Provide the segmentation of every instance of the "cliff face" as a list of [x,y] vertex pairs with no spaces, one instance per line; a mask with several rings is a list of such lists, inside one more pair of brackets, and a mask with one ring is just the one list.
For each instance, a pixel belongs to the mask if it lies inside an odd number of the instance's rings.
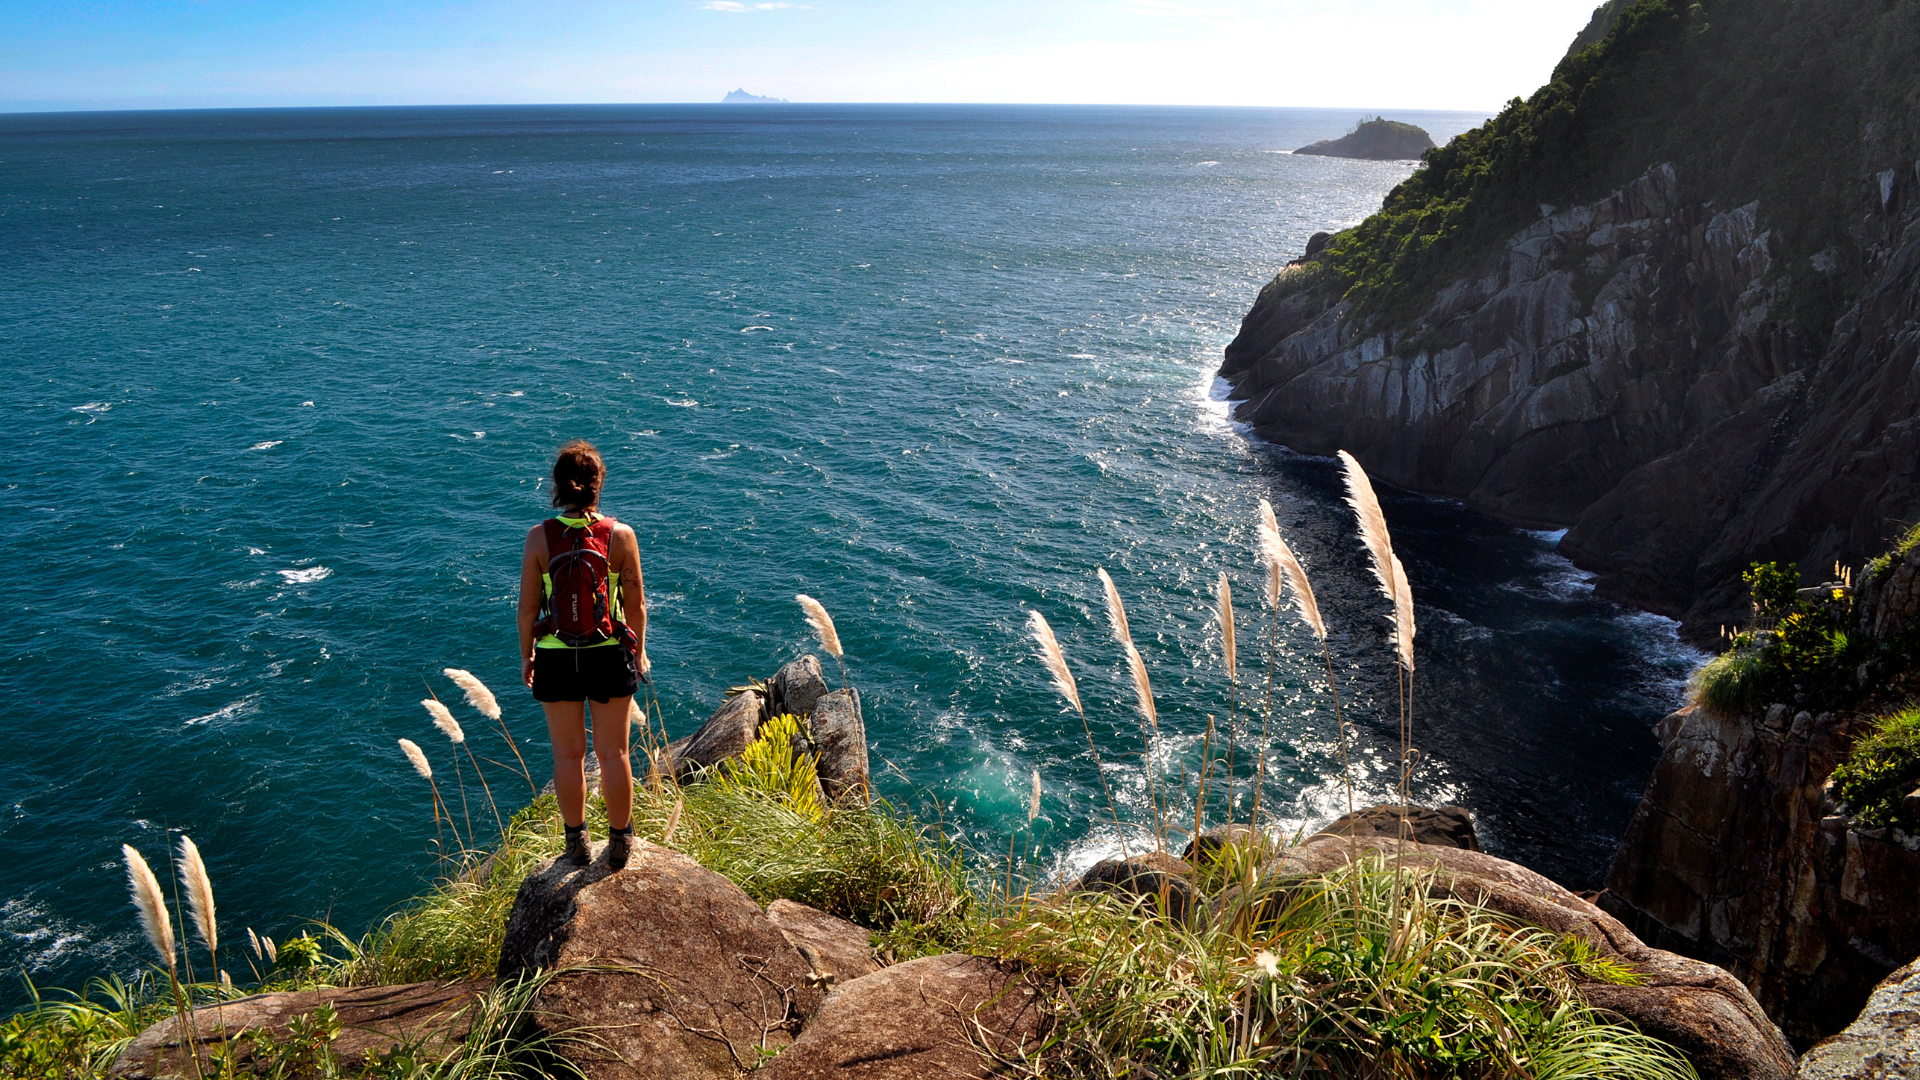
[[1807,276],[1834,272],[1828,260],[1781,266],[1763,205],[1689,200],[1675,166],[1662,163],[1604,199],[1565,208],[1542,206],[1539,219],[1511,236],[1478,273],[1446,284],[1423,313],[1402,329],[1359,323],[1315,263],[1297,264],[1261,293],[1220,369],[1235,388],[1236,415],[1267,437],[1309,454],[1348,448],[1375,474],[1401,486],[1460,498],[1473,506],[1527,526],[1568,528],[1561,550],[1598,574],[1603,591],[1709,631],[1738,611],[1738,570],[1751,560],[1773,558],[1821,569],[1880,551],[1898,523],[1920,517],[1920,355],[1920,162],[1871,176],[1858,192],[1854,225],[1868,285],[1830,334],[1812,335],[1783,316],[1790,289]]
[[[1651,944],[1721,964],[1741,979],[1801,1048],[1841,1030],[1854,1019],[1877,983],[1920,951],[1920,839],[1895,828],[1853,828],[1826,791],[1827,781],[1868,721],[1855,713],[1809,712],[1779,702],[1754,715],[1722,716],[1694,705],[1669,716],[1657,729],[1664,752],[1613,862],[1600,904]],[[1859,632],[1886,639],[1920,616],[1920,550],[1861,582]]]

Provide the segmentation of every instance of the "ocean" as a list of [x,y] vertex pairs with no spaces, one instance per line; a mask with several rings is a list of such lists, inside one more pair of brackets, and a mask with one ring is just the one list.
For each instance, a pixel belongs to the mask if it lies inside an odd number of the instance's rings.
[[[1123,595],[1158,698],[1157,756],[1188,816],[1205,727],[1234,724],[1243,778],[1265,725],[1266,811],[1287,831],[1323,823],[1343,806],[1336,735],[1320,650],[1290,613],[1270,621],[1252,546],[1257,500],[1268,497],[1317,586],[1367,802],[1389,794],[1399,715],[1386,623],[1331,462],[1263,443],[1232,423],[1213,371],[1255,294],[1313,233],[1359,221],[1414,165],[1291,156],[1288,149],[1345,132],[1364,114],[1334,110],[913,106],[639,106],[228,111],[0,116],[0,409],[11,450],[1,461],[1,711],[0,965],[52,986],[147,964],[123,884],[121,843],[157,860],[183,830],[207,857],[227,942],[251,927],[280,939],[324,919],[355,934],[429,883],[435,869],[429,795],[395,744],[411,737],[448,773],[455,763],[418,701],[458,696],[439,669],[468,667],[494,688],[537,778],[547,752],[539,708],[517,683],[513,608],[521,536],[547,512],[546,468],[562,440],[593,439],[611,469],[602,507],[637,530],[663,723],[675,737],[692,730],[734,686],[816,648],[793,595],[816,595],[834,615],[865,709],[879,794],[932,819],[994,865],[1024,828],[1033,771],[1044,791],[1026,860],[1039,877],[1072,874],[1117,847],[1085,735],[1051,689],[1025,635],[1026,612],[1042,611],[1061,638],[1130,830],[1151,827],[1142,732],[1094,572],[1106,567]],[[1600,602],[1548,535],[1515,530],[1446,501],[1383,489],[1386,513],[1416,594],[1415,799],[1471,806],[1487,847],[1577,888],[1597,886],[1658,750],[1650,731],[1697,660],[1667,621]],[[1236,590],[1240,660],[1230,688],[1211,611],[1222,571]],[[477,754],[511,762],[501,736],[458,705]],[[1401,113],[1443,141],[1483,116]],[[488,765],[501,801],[524,802],[526,782]]]

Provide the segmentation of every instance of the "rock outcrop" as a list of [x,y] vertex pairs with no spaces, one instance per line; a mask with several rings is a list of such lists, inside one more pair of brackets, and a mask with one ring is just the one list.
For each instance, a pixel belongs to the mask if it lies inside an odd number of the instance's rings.
[[672,775],[681,782],[687,781],[700,769],[710,767],[741,753],[754,738],[759,726],[767,717],[765,698],[759,692],[749,689],[732,696],[694,732],[670,743],[667,749]]
[[768,905],[767,916],[784,936],[814,968],[812,978],[827,984],[844,983],[879,970],[881,965],[874,958],[870,933],[856,924],[791,900],[780,899]]
[[1920,965],[1910,965],[1895,972],[1874,990],[1859,1018],[1839,1034],[1817,1045],[1802,1057],[1795,1080],[1913,1080],[1920,1077]]
[[818,698],[812,714],[811,731],[817,754],[816,770],[828,796],[838,799],[854,794],[864,795],[871,787],[867,739],[857,690],[849,688],[829,693]]
[[1740,977],[1796,1044],[1804,1047],[1845,1027],[1858,1013],[1872,988],[1896,966],[1920,954],[1920,840],[1892,829],[1853,829],[1826,792],[1827,778],[1848,751],[1864,720],[1848,713],[1808,712],[1777,703],[1757,715],[1726,717],[1697,705],[1669,715],[1657,728],[1663,754],[1614,858],[1600,902],[1649,943],[1718,963]]
[[1164,852],[1149,852],[1122,859],[1108,859],[1098,862],[1084,873],[1075,886],[1077,890],[1115,893],[1145,899],[1173,920],[1184,921],[1199,911],[1200,897],[1193,881],[1194,869],[1190,863]]
[[1472,851],[1480,851],[1472,812],[1462,806],[1422,807],[1407,807],[1403,813],[1401,806],[1389,804],[1367,808],[1338,818],[1315,836],[1403,839],[1411,840],[1427,846],[1452,847]]
[[442,982],[261,994],[195,1010],[188,1015],[201,1067],[190,1061],[177,1017],[155,1023],[126,1045],[107,1073],[116,1080],[156,1080],[216,1075],[209,1051],[235,1038],[233,1064],[251,1068],[255,1063],[247,1031],[281,1042],[291,1040],[293,1021],[330,1005],[339,1023],[338,1035],[327,1045],[336,1058],[352,1070],[404,1041],[417,1046],[417,1057],[434,1061],[455,1051],[471,1029],[474,1001],[492,985],[484,981]]
[[[1449,846],[1428,846],[1389,838],[1360,838],[1361,850],[1376,850],[1406,865],[1431,869],[1436,891],[1488,907],[1520,922],[1582,939],[1599,955],[1631,967],[1642,980],[1639,986],[1584,979],[1579,987],[1590,1003],[1624,1016],[1644,1032],[1668,1042],[1689,1056],[1703,1080],[1785,1080],[1793,1074],[1795,1058],[1791,1047],[1745,987],[1729,973],[1713,965],[1648,946],[1617,919],[1559,885],[1516,864],[1482,853]],[[1322,835],[1286,853],[1281,869],[1318,874],[1346,863],[1354,842],[1343,836]]]
[[755,1075],[770,1080],[926,1080],[938,1077],[971,1078],[1024,1075],[992,1067],[995,1057],[1014,1058],[1034,1046],[1044,1031],[1043,1003],[1048,989],[1043,984],[987,959],[956,953],[908,961],[848,983],[834,992],[792,1046]]
[[637,840],[628,866],[611,872],[597,847],[594,861],[585,868],[549,861],[524,880],[508,921],[501,952],[499,975],[507,979],[537,969],[585,968],[559,973],[538,993],[533,1022],[558,1034],[585,1027],[594,1035],[567,1052],[592,1080],[633,1080],[640,1077],[729,1078],[758,1064],[764,1053],[786,1047],[826,993],[813,968],[769,917],[733,883],[675,851]]
[[789,713],[802,717],[811,716],[819,699],[829,691],[818,657],[808,654],[781,667],[768,682],[767,709],[770,716]]
[[1416,160],[1426,151],[1436,146],[1427,131],[1411,124],[1377,118],[1360,123],[1353,131],[1338,139],[1318,141],[1294,150],[1295,154],[1377,160]]
[[1265,437],[1307,454],[1351,450],[1379,480],[1456,499],[1517,524],[1568,530],[1561,547],[1609,595],[1684,620],[1697,637],[1734,618],[1742,598],[1737,572],[1753,559],[1774,559],[1824,571],[1836,560],[1855,565],[1885,547],[1895,523],[1920,519],[1920,197],[1920,163],[1862,185],[1853,233],[1868,261],[1858,303],[1830,329],[1803,330],[1786,316],[1796,286],[1817,287],[1832,262],[1782,266],[1762,206],[1688,201],[1675,168],[1662,164],[1596,203],[1554,208],[1514,235],[1476,272],[1445,285],[1424,312],[1400,328],[1357,323],[1312,262],[1292,268],[1264,289],[1227,352],[1220,374],[1234,384],[1235,414]]

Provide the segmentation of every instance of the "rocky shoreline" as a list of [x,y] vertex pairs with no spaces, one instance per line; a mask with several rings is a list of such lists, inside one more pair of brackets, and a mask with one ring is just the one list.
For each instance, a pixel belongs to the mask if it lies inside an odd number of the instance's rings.
[[1868,260],[1859,304],[1824,337],[1809,336],[1787,317],[1795,284],[1830,272],[1830,264],[1781,265],[1760,203],[1726,207],[1689,198],[1674,165],[1661,164],[1603,199],[1577,206],[1541,206],[1538,221],[1513,234],[1478,273],[1451,282],[1407,326],[1356,323],[1314,253],[1290,266],[1260,293],[1218,371],[1231,385],[1235,416],[1270,440],[1309,454],[1348,449],[1376,476],[1411,490],[1444,495],[1523,527],[1567,529],[1559,550],[1596,576],[1601,593],[1683,621],[1688,637],[1702,643],[1742,614],[1738,574],[1748,561],[1774,559],[1821,571],[1836,562],[1857,565],[1883,549],[1899,523],[1920,519],[1920,381],[1912,377],[1920,308],[1920,162],[1876,174],[1850,195],[1853,236]]

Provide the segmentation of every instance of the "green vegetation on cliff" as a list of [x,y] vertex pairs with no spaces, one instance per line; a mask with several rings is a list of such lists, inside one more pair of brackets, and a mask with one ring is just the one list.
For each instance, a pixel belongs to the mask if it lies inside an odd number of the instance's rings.
[[[1870,168],[1912,164],[1920,152],[1920,4],[1872,0],[1613,0],[1532,97],[1511,101],[1495,119],[1426,154],[1426,166],[1388,194],[1380,212],[1334,238],[1324,257],[1359,316],[1402,325],[1421,312],[1444,282],[1473,271],[1512,233],[1540,214],[1541,205],[1561,206],[1597,198],[1662,161],[1674,163],[1688,198],[1730,208],[1756,200],[1797,278],[1796,313],[1807,332],[1823,335],[1855,282],[1858,261],[1843,239]],[[1831,248],[1838,269],[1826,275],[1798,274],[1810,256]]]

